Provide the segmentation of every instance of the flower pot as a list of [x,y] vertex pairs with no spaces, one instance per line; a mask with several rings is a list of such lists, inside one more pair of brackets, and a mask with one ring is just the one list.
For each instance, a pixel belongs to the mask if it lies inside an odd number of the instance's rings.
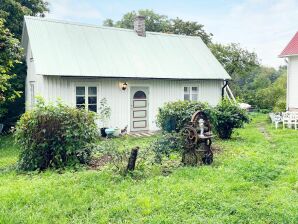
[[120,129],[119,128],[115,128],[114,131],[113,136],[115,137],[119,137],[120,133]]
[[105,127],[100,129],[101,135],[102,137],[106,137],[107,135],[105,131],[107,128]]
[[114,128],[108,128],[104,130],[106,131],[104,132],[108,135],[106,136],[112,136],[114,134],[115,130]]

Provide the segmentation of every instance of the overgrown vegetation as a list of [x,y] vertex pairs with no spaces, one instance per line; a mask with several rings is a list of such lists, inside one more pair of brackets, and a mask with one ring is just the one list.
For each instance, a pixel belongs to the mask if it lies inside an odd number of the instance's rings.
[[5,130],[7,130],[16,123],[20,116],[25,110],[25,99],[24,95],[26,71],[26,62],[22,59],[23,53],[20,44],[22,34],[24,15],[37,16],[45,16],[45,14],[48,10],[48,3],[43,0],[1,0],[0,3],[0,123],[4,123]]
[[81,110],[67,106],[61,103],[47,105],[40,99],[34,109],[23,114],[17,125],[15,136],[21,150],[19,162],[19,169],[28,171],[37,170],[44,170],[48,168],[62,168],[68,166],[73,166],[77,164],[85,164],[90,161],[91,155],[91,151],[90,144],[94,143],[98,135],[97,127],[95,123],[95,118],[96,114],[85,110]]
[[192,101],[182,101],[178,101],[170,102],[165,104],[161,107],[159,108],[159,112],[157,118],[157,123],[158,127],[162,129],[163,131],[170,132],[174,131],[179,132],[185,125],[189,123],[194,112],[198,110],[205,110],[207,111],[209,106],[205,103],[196,102]]
[[237,104],[232,103],[227,100],[223,100],[213,109],[211,109],[213,118],[213,124],[216,131],[216,132],[221,139],[227,139],[231,138],[231,136],[235,128],[241,128],[245,125],[243,124],[249,122],[249,118],[247,112],[239,107]]
[[[244,129],[238,129],[231,140],[225,141],[215,140],[214,144],[220,147],[221,151],[215,154],[214,162],[211,166],[193,167],[178,167],[166,175],[156,166],[148,171],[146,178],[137,178],[123,177],[107,169],[97,170],[66,171],[59,173],[51,170],[40,173],[18,174],[13,170],[8,168],[15,164],[19,153],[17,145],[13,145],[12,137],[0,137],[0,223],[136,223],[272,223],[297,223],[298,219],[298,171],[297,131],[277,129],[266,123],[266,116],[258,116]],[[155,138],[134,138],[130,137],[124,140],[126,145],[132,147],[139,145],[142,149],[148,147]],[[116,145],[122,147],[123,139],[113,139]],[[180,160],[172,157],[172,161]]]
[[206,113],[213,127],[214,127],[213,132],[217,133],[220,138],[225,139],[230,138],[232,133],[235,128],[239,128],[243,127],[244,123],[248,123],[249,121],[248,115],[246,111],[242,109],[236,104],[231,103],[225,99],[220,102],[216,107],[212,107],[205,103],[186,101],[176,101],[167,103],[162,106],[159,110],[157,118],[157,123],[162,131],[170,133],[174,131],[178,133],[191,121],[192,116],[196,111],[200,110]]

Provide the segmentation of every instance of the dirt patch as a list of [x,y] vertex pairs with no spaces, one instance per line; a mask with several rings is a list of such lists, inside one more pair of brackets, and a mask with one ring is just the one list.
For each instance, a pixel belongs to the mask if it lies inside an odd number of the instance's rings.
[[107,155],[103,155],[103,156],[96,158],[92,158],[92,159],[89,164],[90,169],[94,170],[98,170],[107,164],[111,159],[111,157]]
[[259,124],[258,125],[258,130],[264,135],[265,139],[270,141],[272,139],[270,133],[268,133],[268,132],[264,126],[264,125],[265,124],[261,123]]

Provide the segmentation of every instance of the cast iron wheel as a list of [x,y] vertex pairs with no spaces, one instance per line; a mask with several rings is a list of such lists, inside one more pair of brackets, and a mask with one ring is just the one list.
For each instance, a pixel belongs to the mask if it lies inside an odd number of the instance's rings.
[[198,136],[197,132],[193,127],[189,126],[187,126],[187,128],[186,126],[182,132],[183,135],[185,140],[185,147],[188,149],[195,149],[196,146],[198,141]]

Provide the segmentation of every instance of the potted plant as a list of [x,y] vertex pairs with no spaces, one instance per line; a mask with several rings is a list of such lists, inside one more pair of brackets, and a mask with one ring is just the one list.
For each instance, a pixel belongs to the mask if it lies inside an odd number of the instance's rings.
[[106,98],[104,98],[100,100],[99,114],[101,122],[102,128],[100,129],[102,138],[107,136],[107,134],[105,130],[107,129],[107,123],[110,119],[111,113],[111,108],[108,106]]

